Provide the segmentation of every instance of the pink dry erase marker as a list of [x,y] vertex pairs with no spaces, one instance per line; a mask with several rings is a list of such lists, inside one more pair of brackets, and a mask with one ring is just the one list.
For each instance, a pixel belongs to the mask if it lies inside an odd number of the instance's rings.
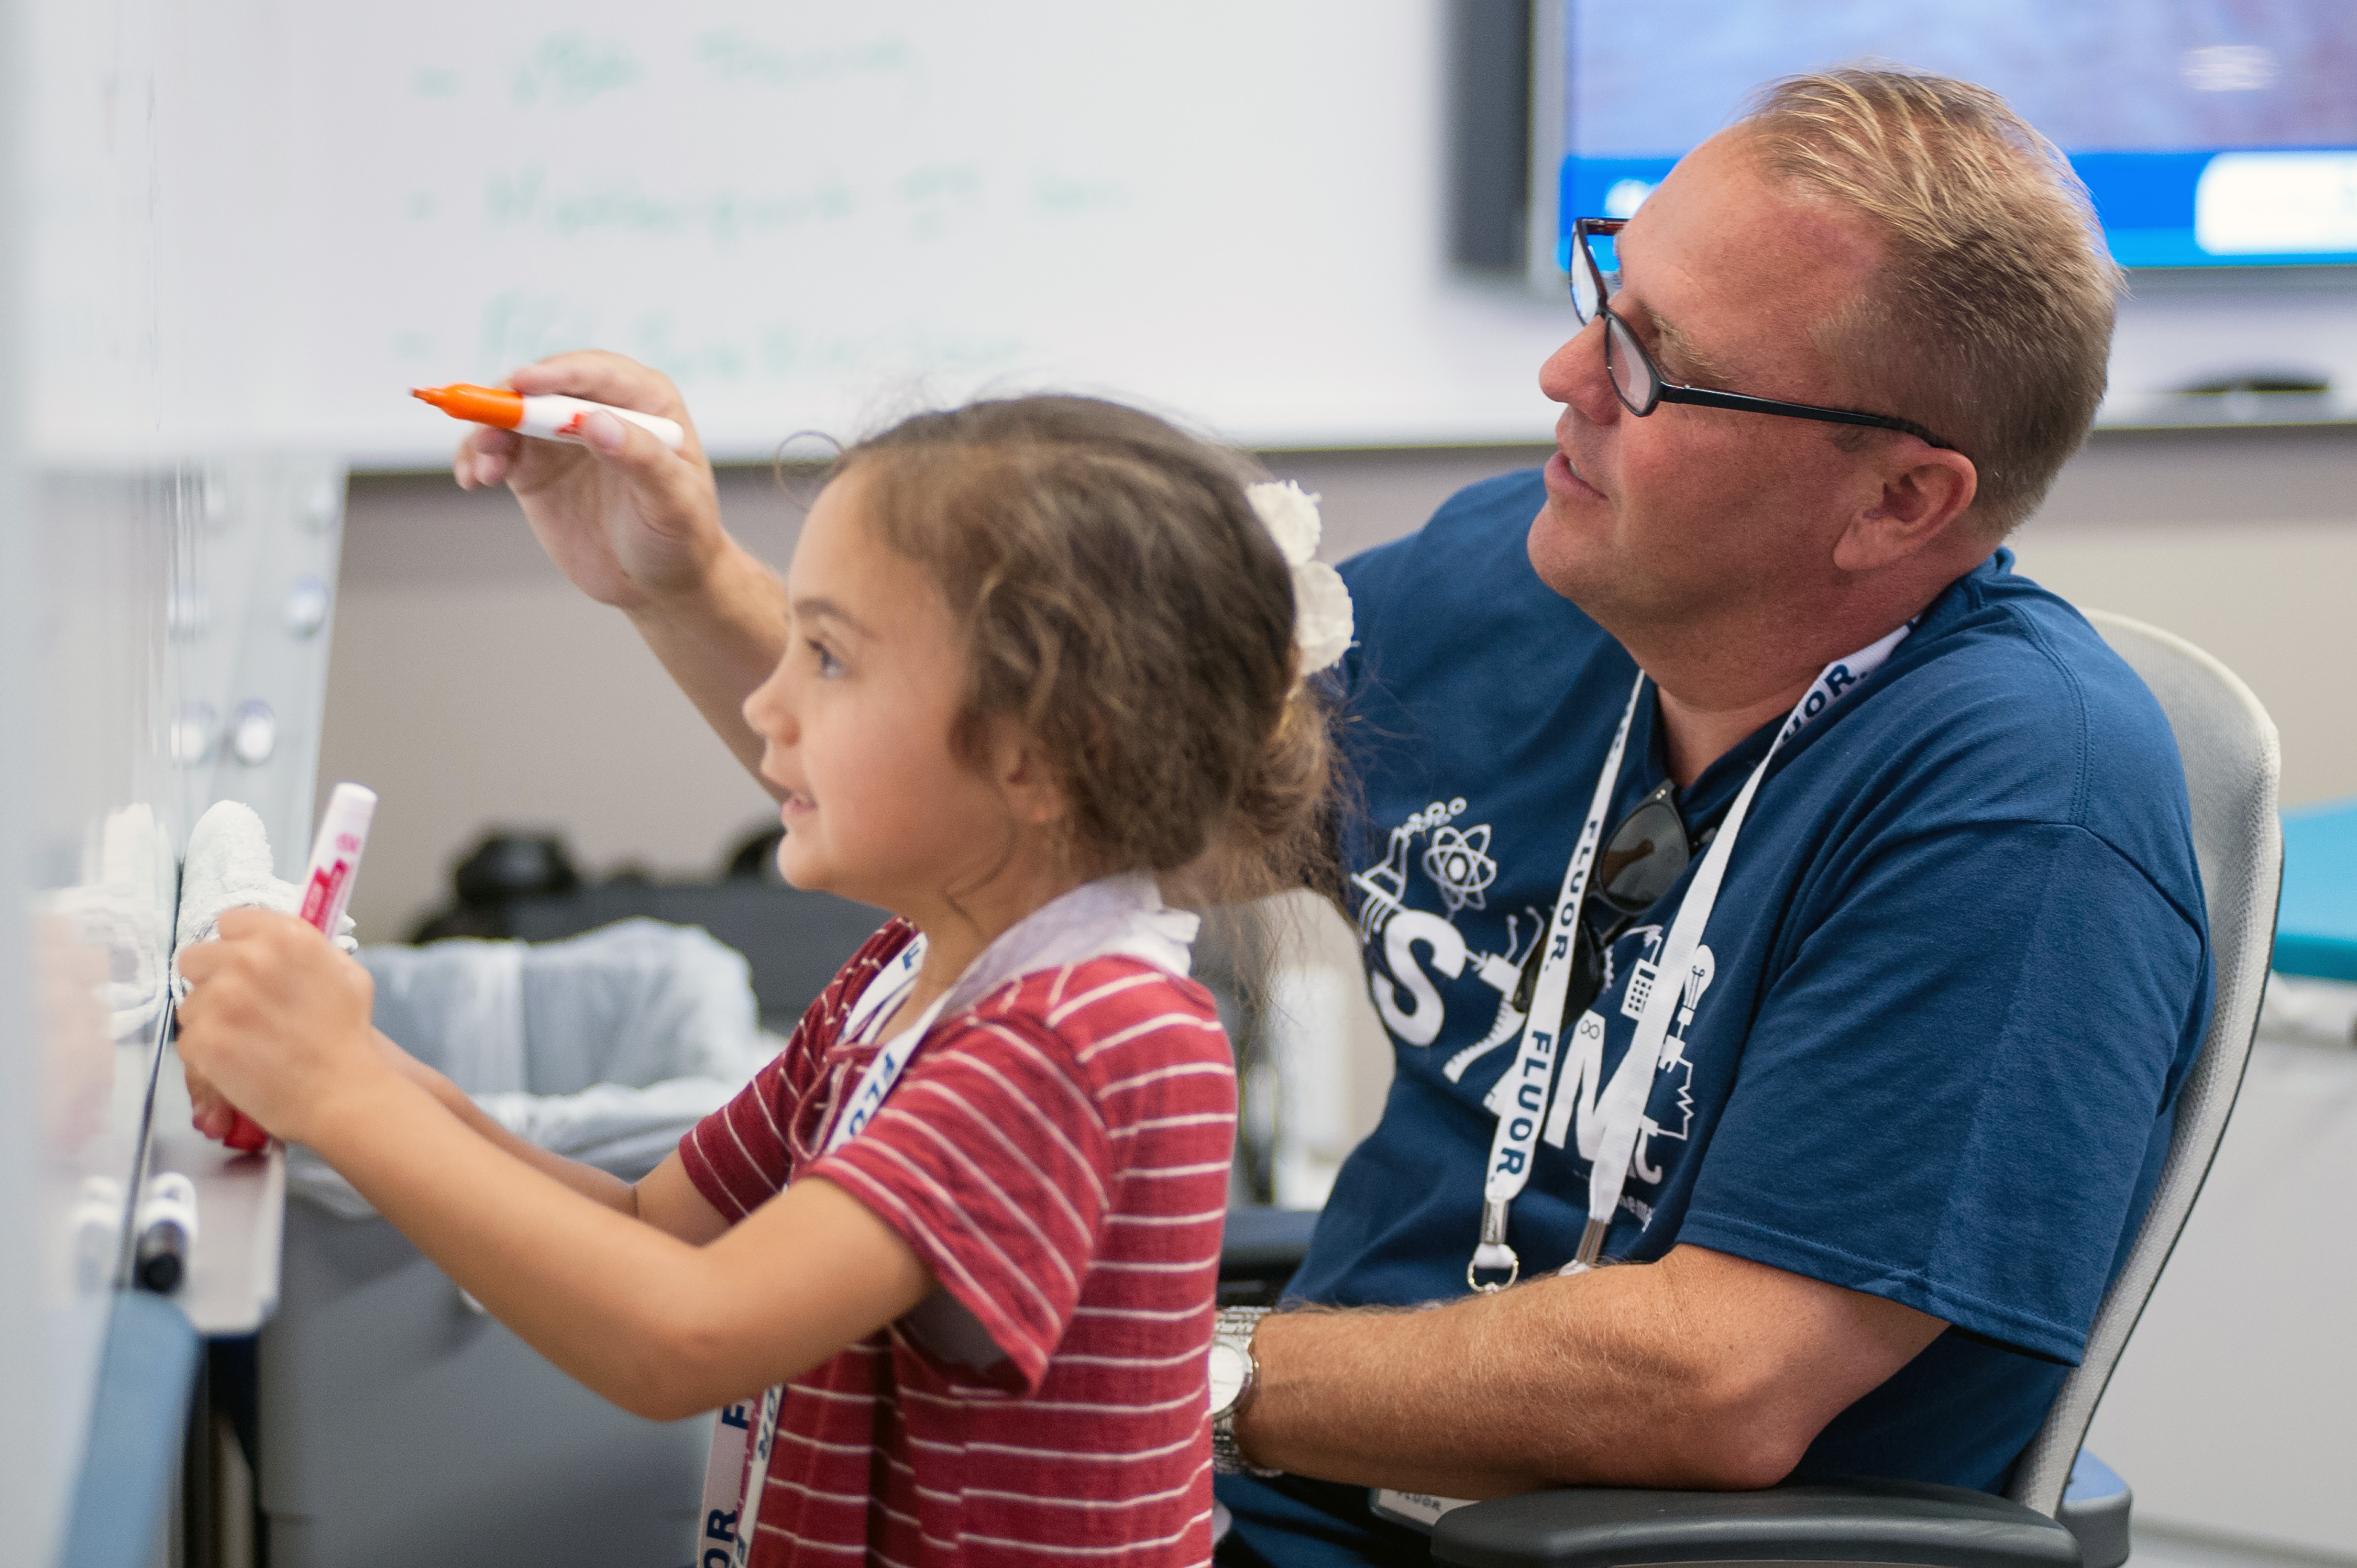
[[378,799],[373,791],[350,781],[337,784],[322,817],[303,886],[299,917],[331,938],[347,907]]
[[[302,887],[299,918],[332,938],[347,907],[377,801],[375,792],[355,783],[341,782],[333,790],[320,823]],[[269,1135],[242,1112],[238,1112],[223,1144],[244,1152],[256,1152],[266,1146]]]
[[681,450],[686,435],[682,425],[668,418],[559,394],[523,394],[506,389],[456,383],[441,388],[413,388],[412,395],[440,409],[455,418],[511,430],[527,436],[586,444],[579,429],[587,413],[603,413],[647,430],[672,451]]

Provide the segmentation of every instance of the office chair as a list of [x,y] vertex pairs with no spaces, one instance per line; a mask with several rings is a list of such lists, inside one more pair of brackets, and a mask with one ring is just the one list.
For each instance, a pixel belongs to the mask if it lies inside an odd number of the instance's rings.
[[[2106,1383],[2182,1229],[2222,1134],[2247,1064],[2272,949],[2282,853],[2276,795],[2280,757],[2276,727],[2246,686],[2220,662],[2179,638],[2124,617],[2088,611],[2089,621],[2154,693],[2171,725],[2183,760],[2216,970],[2215,1006],[2203,1047],[2182,1087],[2165,1167],[2129,1255],[2099,1309],[2082,1363],[2066,1377],[2041,1428],[2018,1459],[2007,1497],[1921,1483],[1875,1480],[1798,1484],[1735,1494],[1582,1487],[1550,1490],[1458,1507],[1441,1517],[1432,1537],[1434,1560],[1463,1568],[1632,1568],[1648,1563],[1920,1564],[1929,1568],[2116,1568],[2129,1556],[2129,1489],[2081,1445]],[[1267,1272],[1269,1246],[1286,1232],[1305,1241],[1308,1216],[1264,1214],[1245,1229],[1257,1270]]]

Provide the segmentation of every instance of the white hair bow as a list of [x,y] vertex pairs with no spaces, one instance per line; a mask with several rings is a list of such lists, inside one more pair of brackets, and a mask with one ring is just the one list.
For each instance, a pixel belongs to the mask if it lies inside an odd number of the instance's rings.
[[1300,673],[1306,677],[1337,663],[1351,644],[1354,628],[1353,607],[1347,588],[1335,568],[1313,558],[1322,531],[1318,495],[1305,492],[1293,481],[1265,481],[1246,486],[1247,499],[1274,539],[1290,568],[1297,608],[1296,640],[1300,651]]

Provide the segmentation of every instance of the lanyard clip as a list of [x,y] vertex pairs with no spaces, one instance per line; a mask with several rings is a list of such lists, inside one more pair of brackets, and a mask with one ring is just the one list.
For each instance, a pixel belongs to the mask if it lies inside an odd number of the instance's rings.
[[[1514,1285],[1519,1277],[1519,1258],[1505,1241],[1508,1204],[1504,1199],[1485,1197],[1480,1242],[1467,1268],[1468,1288],[1478,1294],[1495,1294]],[[1485,1283],[1478,1277],[1483,1271],[1505,1271],[1506,1278],[1501,1282]]]

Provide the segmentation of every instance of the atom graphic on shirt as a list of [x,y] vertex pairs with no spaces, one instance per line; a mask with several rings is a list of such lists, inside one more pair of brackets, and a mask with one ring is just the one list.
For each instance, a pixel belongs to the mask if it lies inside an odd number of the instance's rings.
[[1452,824],[1433,829],[1421,864],[1440,892],[1448,916],[1453,917],[1461,908],[1486,908],[1484,892],[1498,875],[1497,862],[1488,854],[1491,828],[1486,823],[1475,826],[1469,834]]

